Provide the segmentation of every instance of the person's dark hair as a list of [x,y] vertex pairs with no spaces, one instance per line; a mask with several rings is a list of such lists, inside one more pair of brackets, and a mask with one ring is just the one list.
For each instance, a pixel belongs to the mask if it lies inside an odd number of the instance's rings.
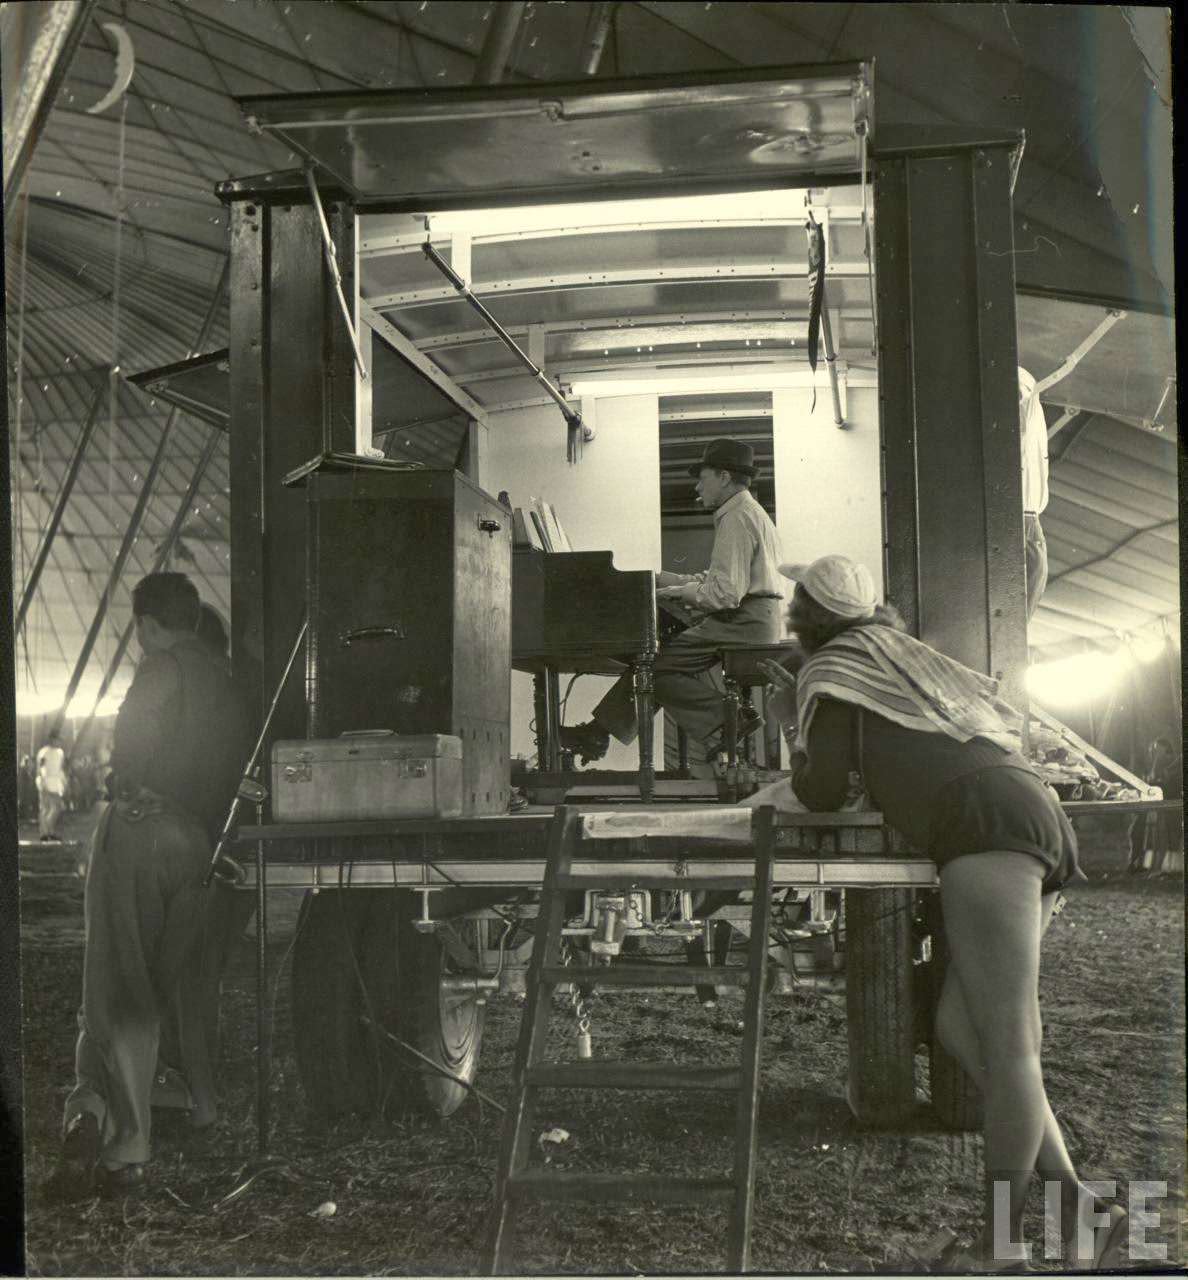
[[753,476],[745,472],[737,471],[730,471],[728,473],[733,484],[749,489],[752,483]]
[[888,604],[877,605],[871,617],[854,619],[840,617],[820,604],[801,584],[797,584],[793,599],[788,611],[788,625],[806,651],[811,654],[837,635],[856,627],[882,625],[902,632],[907,630],[904,620],[895,607]]
[[200,605],[200,615],[196,635],[218,658],[226,658],[229,650],[229,641],[226,629],[218,612],[211,606],[205,602]]
[[186,574],[172,572],[148,574],[138,582],[132,592],[133,614],[138,617],[146,616],[154,618],[160,625],[171,631],[195,631],[199,620],[200,601],[197,590]]
[[61,741],[61,733],[55,730],[47,734],[46,745],[58,745]]
[[1174,745],[1170,738],[1161,735],[1155,738],[1152,743],[1152,751],[1161,748],[1170,753],[1175,751]]

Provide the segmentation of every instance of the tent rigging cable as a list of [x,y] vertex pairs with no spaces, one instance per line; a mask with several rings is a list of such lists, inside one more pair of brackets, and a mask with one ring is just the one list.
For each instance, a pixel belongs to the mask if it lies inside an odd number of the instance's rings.
[[[27,571],[25,548],[25,512],[22,445],[23,441],[23,380],[25,345],[27,250],[29,211],[29,190],[27,177],[23,179],[20,260],[20,289],[17,308],[18,322],[15,385],[16,402],[14,430],[15,458],[13,463],[15,507],[13,521],[21,580],[25,582]],[[30,652],[27,625],[22,619],[21,636],[25,665],[27,686],[37,693],[36,665]],[[39,646],[40,629],[34,629],[34,644]]]
[[425,256],[445,277],[462,298],[476,311],[499,340],[531,375],[561,410],[567,425],[567,458],[571,463],[577,461],[584,432],[584,426],[581,414],[570,407],[565,397],[544,372],[522,349],[473,292],[464,280],[437,251],[427,237],[422,247]]
[[[115,442],[118,408],[120,365],[120,340],[122,264],[122,238],[125,194],[127,94],[121,100],[118,146],[117,180],[115,200],[114,255],[112,293],[112,335],[109,389],[107,445],[107,501],[109,525],[113,532],[118,526],[116,515],[114,491],[115,467]],[[110,628],[105,626],[103,630],[105,667],[111,656]],[[110,545],[112,558],[108,569],[114,568],[116,549],[114,542]]]

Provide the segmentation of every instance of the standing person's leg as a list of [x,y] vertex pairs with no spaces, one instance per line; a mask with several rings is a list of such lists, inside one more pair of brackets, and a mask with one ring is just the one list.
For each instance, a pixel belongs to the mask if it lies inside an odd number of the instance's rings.
[[1048,557],[1046,541],[1038,515],[1025,512],[1024,517],[1025,549],[1026,616],[1029,622],[1047,585],[1048,575]]
[[[983,1065],[986,1192],[983,1249],[1000,1261],[1012,1260],[1011,1251],[1003,1248],[1007,1241],[1019,1242],[1028,1187],[1040,1153],[1049,1113],[1040,1064],[1041,1029],[1038,998],[1039,947],[1044,915],[1040,894],[1045,868],[1037,858],[1011,850],[962,855],[944,866],[941,873],[942,906],[953,966],[972,1025]],[[1003,1205],[996,1218],[996,1186]]]
[[64,801],[62,797],[47,790],[40,793],[39,832],[42,840],[58,838],[58,829]]
[[[1067,1261],[1076,1261],[1076,1232],[1079,1221],[1092,1228],[1096,1225],[1090,1218],[1097,1208],[1092,1192],[1081,1182],[1065,1143],[1059,1123],[1045,1094],[1045,1113],[1043,1133],[1036,1161],[1036,1172],[1045,1184],[1055,1182],[1060,1184],[1060,1230]],[[981,1092],[985,1093],[985,1071],[982,1051],[973,1022],[966,1007],[963,991],[955,970],[950,969],[946,976],[936,1014],[936,1033],[945,1049],[958,1060]],[[1041,905],[1041,933],[1045,933],[1052,919],[1058,895],[1051,892],[1043,897]],[[1109,1231],[1112,1221],[1098,1228],[1098,1243],[1105,1243],[1101,1233]]]

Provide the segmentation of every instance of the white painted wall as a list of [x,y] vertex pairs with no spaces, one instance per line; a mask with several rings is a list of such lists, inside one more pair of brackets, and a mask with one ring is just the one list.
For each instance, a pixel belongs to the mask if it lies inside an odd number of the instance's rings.
[[867,565],[881,594],[883,587],[881,488],[877,388],[849,385],[844,429],[834,425],[828,388],[818,389],[815,412],[810,413],[811,388],[793,388],[773,391],[773,431],[777,527],[787,561],[804,563],[826,554],[843,553]]
[[[566,427],[558,410],[551,407],[492,414],[482,477],[483,487],[493,495],[506,490],[514,507],[526,507],[534,496],[551,502],[575,551],[611,550],[618,570],[658,569],[661,565],[658,396],[644,395],[599,399],[595,411],[596,439],[584,445],[581,461],[572,466],[566,461]],[[511,754],[533,756],[536,743],[529,727],[533,716],[532,677],[516,672],[512,675]],[[585,675],[575,684],[564,713],[567,725],[585,721],[612,681]],[[633,770],[639,761],[636,746],[625,747],[612,740],[611,750],[598,767]],[[656,719],[655,761],[663,761],[662,717]],[[574,608],[580,610],[583,602],[574,600]],[[562,676],[562,694],[569,678]]]

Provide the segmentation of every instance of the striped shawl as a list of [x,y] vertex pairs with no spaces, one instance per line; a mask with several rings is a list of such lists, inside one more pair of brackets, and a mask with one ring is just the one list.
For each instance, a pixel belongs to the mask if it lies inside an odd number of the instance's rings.
[[1008,750],[1021,750],[1022,714],[998,696],[998,682],[970,669],[912,637],[883,625],[854,627],[829,640],[803,665],[797,682],[798,750],[806,750],[808,732],[819,698],[828,697],[865,708],[907,728],[927,733],[943,733],[962,743],[981,736]]

